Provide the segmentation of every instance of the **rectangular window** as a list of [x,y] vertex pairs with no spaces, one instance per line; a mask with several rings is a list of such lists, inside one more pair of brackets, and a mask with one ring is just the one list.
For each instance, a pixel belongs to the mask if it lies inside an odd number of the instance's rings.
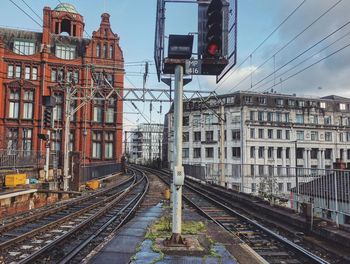
[[255,147],[253,146],[251,147],[250,148],[250,158],[255,158]]
[[332,124],[332,120],[331,116],[325,116],[324,119],[324,124],[327,125],[331,125]]
[[214,149],[212,148],[205,148],[206,158],[213,158],[214,156]]
[[189,116],[184,116],[183,119],[183,126],[189,126]]
[[326,102],[320,102],[320,108],[325,109],[326,107]]
[[15,78],[20,79],[21,77],[21,67],[19,66],[15,66]]
[[240,156],[240,147],[232,147],[232,157],[235,158],[239,158]]
[[189,142],[189,132],[183,132],[183,142]]
[[20,98],[18,89],[17,91],[12,90],[10,93],[9,104],[9,113],[8,117],[10,118],[17,119],[19,118],[19,103]]
[[285,122],[288,123],[289,121],[289,113],[285,113],[284,116],[285,114]]
[[255,137],[255,128],[250,128],[250,138],[254,139]]
[[213,123],[213,114],[206,114],[205,117],[205,124],[208,125],[212,125]]
[[12,65],[8,65],[7,79],[8,78],[13,78],[14,76],[14,66]]
[[93,132],[92,141],[92,158],[99,159],[103,158],[102,157],[102,133],[100,132]]
[[278,122],[282,122],[282,113],[281,112],[277,112],[276,115],[276,121]]
[[325,141],[332,141],[332,132],[325,132]]
[[278,147],[277,150],[277,157],[278,159],[282,159],[282,147]]
[[51,81],[53,82],[57,82],[57,76],[58,74],[57,69],[51,69]]
[[297,140],[304,140],[304,131],[298,131],[296,132],[297,134]]
[[101,100],[94,100],[94,108],[93,108],[94,110],[93,121],[98,123],[102,123],[103,115],[103,101]]
[[295,106],[295,102],[296,101],[292,100],[289,99],[288,101],[288,105],[291,106]]
[[23,115],[23,119],[32,119],[33,117],[33,110],[34,96],[34,92],[32,91],[25,91],[24,94]]
[[37,67],[33,67],[32,70],[32,80],[37,80],[38,78],[38,68]]
[[264,165],[259,165],[258,168],[259,172],[259,176],[265,175],[264,174]]
[[332,159],[332,149],[326,149],[325,152],[325,159],[329,159],[328,160]]
[[114,123],[115,119],[115,100],[116,99],[112,98],[108,100],[107,105],[105,120],[105,122],[110,124]]
[[66,60],[71,60],[75,59],[75,54],[76,48],[73,46],[68,46],[56,45],[56,57]]
[[339,109],[342,111],[346,110],[346,104],[342,103],[339,104]]
[[319,139],[318,132],[316,131],[311,131],[311,140],[314,141],[318,141]]
[[199,131],[195,132],[194,133],[194,142],[200,142],[201,140],[201,132]]
[[260,139],[264,138],[264,130],[263,129],[259,129],[258,132],[258,136]]
[[182,158],[189,158],[189,148],[183,148],[182,151]]
[[61,94],[55,94],[56,100],[56,105],[53,109],[53,114],[55,122],[56,121],[61,121],[63,117],[63,95]]
[[192,123],[194,127],[200,126],[200,122],[201,116],[199,115],[194,115],[192,119]]
[[268,137],[269,139],[273,139],[273,129],[268,129]]
[[316,115],[310,115],[309,120],[311,124],[318,124],[318,116]]
[[296,114],[296,123],[300,124],[304,124],[304,115],[302,114]]
[[299,159],[303,159],[304,155],[304,149],[302,148],[297,148],[297,158]]
[[282,130],[277,130],[277,139],[282,139]]
[[284,100],[282,99],[276,99],[276,105],[279,106],[283,106],[284,104]]
[[105,132],[105,139],[104,137],[105,143],[104,148],[105,155],[105,159],[111,159],[115,156],[113,155],[114,149],[114,133],[112,132]]
[[[278,188],[279,192],[283,192],[284,190],[284,183],[278,183]],[[278,173],[278,175],[281,175],[281,173]]]
[[286,149],[286,159],[290,159],[290,149],[288,146]]
[[201,156],[201,148],[194,148],[193,151],[193,158],[200,158]]
[[26,66],[25,69],[25,80],[29,80],[30,79],[30,75],[31,69],[29,66]]
[[273,158],[273,150],[274,152],[273,147],[268,147],[268,158],[271,159]]
[[287,141],[288,140],[290,140],[290,130],[286,130],[285,133]]
[[245,103],[250,104],[252,103],[252,97],[250,96],[245,96],[244,99]]
[[255,120],[255,111],[250,111],[250,120],[253,121]]
[[339,134],[339,142],[344,142],[344,135],[341,131]]
[[301,107],[305,107],[305,101],[298,101],[298,106]]
[[205,134],[205,141],[208,142],[212,142],[214,140],[213,131],[206,131]]
[[240,140],[240,130],[232,130],[232,139],[233,141],[237,141]]
[[292,187],[290,186],[292,186],[290,182],[288,182],[287,185],[287,191],[290,191]]
[[74,146],[75,140],[74,138],[75,132],[71,130],[69,136],[69,151],[73,151],[75,150]]
[[259,111],[258,114],[258,120],[260,121],[264,121],[264,112],[263,111]]
[[258,152],[258,157],[260,158],[264,158],[264,147],[259,147]]
[[266,105],[266,97],[258,97],[258,103],[261,105]]
[[24,155],[27,156],[31,155],[32,145],[32,129],[26,128],[24,129],[23,130],[22,148],[23,152],[24,150]]
[[54,151],[61,151],[61,141],[62,137],[61,135],[61,131],[56,131],[52,133],[51,144],[51,149]]
[[13,51],[14,53],[22,55],[33,55],[35,52],[35,43],[33,42],[27,41],[23,41],[15,40],[14,42]]
[[267,121],[271,122],[274,121],[273,118],[274,113],[272,112],[268,112],[267,117]]
[[[73,79],[75,84],[79,84],[79,70],[75,70],[73,74]],[[110,83],[113,85],[113,84],[111,81]]]
[[8,139],[7,146],[8,154],[12,155],[16,153],[14,152],[12,152],[18,149],[18,128],[9,128],[8,131]]
[[311,159],[317,159],[318,157],[317,158],[318,154],[318,149],[314,148],[311,149],[310,157],[311,155]]

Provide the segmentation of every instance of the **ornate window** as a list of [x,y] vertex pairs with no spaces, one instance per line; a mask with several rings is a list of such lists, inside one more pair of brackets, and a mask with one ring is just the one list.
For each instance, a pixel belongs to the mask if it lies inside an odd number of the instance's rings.
[[32,132],[33,130],[29,128],[24,128],[23,131],[22,148],[23,151],[25,156],[29,156],[31,155],[32,145]]
[[9,104],[9,112],[8,116],[9,118],[18,119],[19,117],[19,111],[20,97],[19,90],[12,90],[10,91]]
[[25,91],[24,94],[23,101],[24,99],[23,108],[23,119],[32,119],[33,117],[33,110],[34,96],[34,92],[32,91]]
[[114,49],[113,45],[110,45],[109,50],[109,58],[112,59],[113,59],[114,55]]
[[113,132],[106,132],[105,135],[105,158],[107,159],[111,159],[113,158],[114,140],[114,136]]
[[56,57],[66,60],[71,60],[75,59],[75,56],[76,50],[75,46],[70,46],[56,45]]
[[11,155],[15,154],[14,151],[17,150],[18,138],[18,128],[9,128],[8,131],[8,137],[7,146],[8,154]]
[[17,54],[24,55],[33,55],[35,52],[35,43],[30,41],[23,41],[15,40],[14,43],[13,52]]
[[113,123],[115,122],[114,118],[115,114],[115,99],[113,98],[108,101],[108,102],[106,114],[106,123]]
[[101,48],[100,44],[97,44],[96,49],[96,57],[99,58],[101,57]]
[[94,100],[94,106],[93,111],[94,109],[93,116],[93,121],[98,123],[102,123],[103,117],[103,101],[101,100]]
[[14,76],[14,66],[12,65],[8,65],[7,79],[8,78],[13,78]]
[[63,117],[63,95],[61,94],[55,94],[56,100],[56,105],[53,109],[53,116],[55,121],[61,121]]
[[102,139],[102,133],[100,132],[93,132],[92,141],[92,158],[99,159],[101,159]]
[[108,58],[108,54],[107,51],[108,53],[107,48],[107,44],[104,44],[103,49],[103,54],[104,58]]

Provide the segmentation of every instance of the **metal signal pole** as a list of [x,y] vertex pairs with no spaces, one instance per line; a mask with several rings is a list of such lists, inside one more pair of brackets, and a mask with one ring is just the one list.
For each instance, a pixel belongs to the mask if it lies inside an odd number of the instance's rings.
[[63,187],[64,191],[68,191],[69,189],[69,178],[71,177],[69,174],[69,150],[70,132],[70,128],[71,108],[71,87],[70,85],[66,85],[65,98],[65,118],[64,139],[64,159],[63,166],[64,164],[63,171]]
[[173,160],[174,158],[173,181],[173,199],[172,232],[171,243],[179,244],[179,243],[183,244],[181,236],[182,228],[181,230],[182,222],[182,186],[184,182],[184,171],[182,163],[182,146],[183,126],[182,122],[183,116],[183,68],[180,64],[175,67],[175,82],[174,115],[174,130],[175,138],[174,153]]

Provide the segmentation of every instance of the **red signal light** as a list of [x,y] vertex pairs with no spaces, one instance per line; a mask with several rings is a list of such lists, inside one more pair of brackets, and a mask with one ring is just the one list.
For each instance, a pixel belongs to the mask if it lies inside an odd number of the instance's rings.
[[208,49],[207,50],[209,54],[213,56],[216,55],[219,49],[219,47],[216,43],[212,43],[208,45]]

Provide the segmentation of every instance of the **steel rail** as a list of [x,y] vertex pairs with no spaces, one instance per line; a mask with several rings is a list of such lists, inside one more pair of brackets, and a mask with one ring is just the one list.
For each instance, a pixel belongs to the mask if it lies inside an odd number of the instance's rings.
[[[316,255],[307,250],[291,241],[285,237],[282,236],[246,216],[242,214],[222,203],[202,193],[203,189],[196,187],[191,186],[187,183],[185,183],[185,187],[193,191],[199,195],[223,208],[230,213],[246,221],[269,235],[274,238],[278,241],[289,247],[297,253],[302,254],[303,256],[308,258],[315,263],[322,264],[330,264],[326,261]],[[169,177],[172,175],[166,172],[147,168],[144,168],[144,170],[152,172],[152,173],[165,175]],[[206,190],[203,191],[209,193],[214,196],[221,200],[221,198],[217,196],[218,195],[213,192]],[[199,211],[211,220],[214,219],[202,210]],[[189,198],[183,195],[188,202]],[[165,178],[162,180],[166,182]],[[196,205],[195,208],[199,208]],[[216,219],[214,222],[217,223]]]
[[136,201],[135,205],[134,205],[128,213],[118,225],[111,233],[112,233],[119,229],[128,221],[131,216],[136,210],[137,208],[143,200],[149,188],[149,180],[143,171],[139,171],[145,178],[147,183],[142,193],[140,193],[122,209],[121,210],[118,214],[114,216],[106,223],[94,234],[89,237],[72,250],[72,251],[57,263],[61,264],[64,264],[69,262],[70,261],[80,252],[95,238],[105,230],[111,223],[115,221],[117,217],[123,213],[128,207]]
[[65,202],[65,203],[56,207],[51,208],[48,210],[42,210],[45,208],[38,208],[39,212],[33,212],[34,214],[33,215],[25,216],[21,218],[9,223],[2,226],[0,226],[0,234],[1,234],[10,230],[16,227],[23,225],[24,223],[28,223],[56,213],[67,209],[73,205],[88,201],[88,200],[93,199],[98,196],[105,193],[112,191],[112,190],[130,182],[133,181],[133,177],[130,178],[125,180],[119,183],[113,185],[107,188],[102,189],[95,192],[92,192],[88,195],[82,197],[74,198],[73,200]]

